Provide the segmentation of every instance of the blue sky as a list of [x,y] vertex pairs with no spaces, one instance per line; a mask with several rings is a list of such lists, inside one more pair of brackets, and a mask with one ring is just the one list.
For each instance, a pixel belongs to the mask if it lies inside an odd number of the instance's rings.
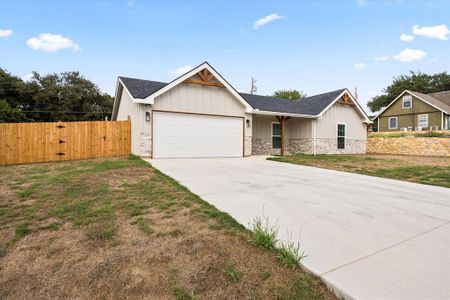
[[41,73],[48,73],[77,70],[96,83],[104,91],[113,95],[117,76],[121,75],[159,81],[169,81],[176,77],[177,70],[209,61],[238,91],[249,92],[252,77],[257,78],[258,94],[268,95],[279,89],[300,89],[311,95],[346,87],[353,91],[358,86],[359,100],[363,105],[392,81],[393,76],[407,73],[411,70],[432,73],[450,70],[450,1],[373,1],[369,0],[327,1],[148,1],[141,0],[105,1],[12,1],[0,0],[0,66],[13,74],[23,77],[35,70]]

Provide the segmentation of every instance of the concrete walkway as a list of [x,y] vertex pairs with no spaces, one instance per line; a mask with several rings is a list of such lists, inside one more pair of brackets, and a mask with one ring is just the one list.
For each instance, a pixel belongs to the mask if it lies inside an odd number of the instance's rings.
[[181,183],[210,203],[233,216],[237,221],[246,226],[257,216],[268,216],[271,223],[279,226],[279,235],[282,240],[300,240],[302,248],[308,256],[303,262],[304,266],[316,274],[347,298],[364,299],[450,299],[450,189],[436,187],[310,167],[267,161],[262,156],[240,159],[171,159],[150,161],[152,165]]

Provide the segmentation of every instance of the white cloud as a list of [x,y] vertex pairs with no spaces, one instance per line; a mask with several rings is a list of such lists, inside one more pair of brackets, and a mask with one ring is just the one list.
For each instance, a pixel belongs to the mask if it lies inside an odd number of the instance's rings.
[[376,61],[385,61],[389,60],[390,56],[388,55],[384,55],[386,56],[382,56],[374,57],[375,62]]
[[29,82],[33,80],[34,78],[34,77],[33,73],[29,73],[29,74],[24,75],[21,79],[26,82]]
[[253,29],[257,29],[269,23],[279,19],[283,19],[286,17],[282,16],[279,15],[275,13],[261,18],[255,21],[253,25]]
[[409,49],[409,48],[402,51],[393,57],[396,60],[403,62],[410,62],[412,61],[421,59],[427,55],[427,53],[421,50]]
[[0,29],[0,38],[6,38],[12,35],[13,31],[10,29]]
[[450,31],[447,27],[446,25],[442,24],[443,25],[432,26],[428,27],[416,25],[413,26],[413,33],[416,35],[443,40],[447,40],[448,39],[448,35],[450,35]]
[[401,34],[400,39],[401,41],[405,42],[409,42],[413,40],[414,38],[414,36],[405,34]]
[[181,76],[182,75],[193,69],[193,67],[189,65],[185,65],[187,66],[183,66],[176,69],[168,72],[171,75]]
[[26,43],[29,47],[35,50],[41,50],[45,52],[54,52],[58,51],[62,49],[72,49],[73,51],[77,51],[81,50],[78,44],[77,44],[72,40],[68,38],[61,35],[47,33],[43,33],[36,37],[30,38]]
[[362,63],[363,62],[359,63],[355,63],[354,66],[356,69],[360,70],[364,69],[366,65],[364,64],[366,63]]

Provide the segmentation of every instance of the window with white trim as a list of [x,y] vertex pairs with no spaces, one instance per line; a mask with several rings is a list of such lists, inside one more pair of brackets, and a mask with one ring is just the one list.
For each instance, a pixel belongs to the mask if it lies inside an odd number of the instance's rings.
[[397,129],[397,117],[390,117],[388,120],[389,129]]
[[428,127],[428,114],[419,114],[418,117],[418,127]]
[[341,123],[338,123],[337,126],[337,149],[345,149],[345,143],[346,129],[346,125]]
[[408,109],[412,107],[412,96],[410,95],[405,95],[404,97],[403,95],[402,102],[402,108],[404,109]]
[[281,147],[281,127],[280,123],[273,122],[272,125],[272,148],[275,149],[280,149]]

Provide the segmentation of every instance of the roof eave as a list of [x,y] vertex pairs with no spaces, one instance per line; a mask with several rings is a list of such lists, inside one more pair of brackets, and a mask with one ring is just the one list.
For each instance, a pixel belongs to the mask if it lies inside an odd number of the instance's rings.
[[319,117],[316,115],[299,114],[283,112],[264,111],[263,111],[256,109],[251,112],[253,114],[263,115],[276,116],[284,116],[295,117],[308,118],[315,119]]

